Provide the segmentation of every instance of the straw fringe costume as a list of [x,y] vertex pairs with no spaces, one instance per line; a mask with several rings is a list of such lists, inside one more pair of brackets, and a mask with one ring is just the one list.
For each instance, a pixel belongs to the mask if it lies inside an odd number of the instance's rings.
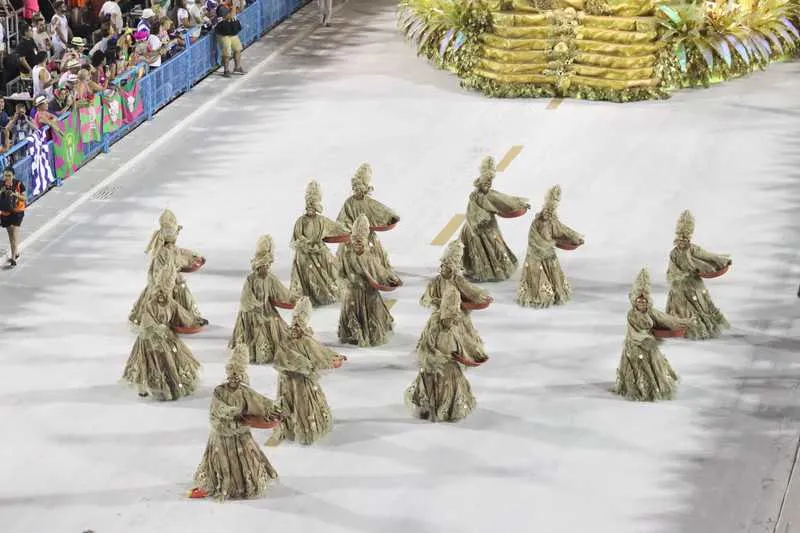
[[[383,225],[390,225],[399,221],[399,216],[392,210],[369,195],[374,190],[371,184],[372,168],[368,163],[362,163],[351,180],[351,185],[353,193],[345,202],[337,218],[337,222],[350,231],[360,215],[366,215],[370,228]],[[369,230],[369,244],[373,248],[383,267],[390,270],[392,269],[389,259],[388,254],[382,246],[375,231]],[[340,246],[337,255],[342,253],[344,246]]]
[[[431,308],[433,311],[417,343],[417,350],[421,350],[425,345],[435,341],[440,331],[440,321],[439,310],[443,294],[447,287],[454,286],[459,293],[461,302],[478,303],[486,303],[491,301],[491,297],[484,291],[464,278],[462,273],[463,251],[463,244],[459,241],[452,241],[447,247],[441,259],[440,272],[434,279],[429,282],[423,295],[420,300],[420,306]],[[460,338],[465,351],[471,359],[477,362],[483,362],[488,359],[482,339],[471,321],[470,311],[460,306],[461,319],[454,326]]]
[[677,223],[675,245],[671,252],[667,276],[670,287],[667,300],[666,312],[680,318],[695,317],[694,321],[687,331],[686,337],[695,340],[719,337],[722,331],[730,328],[727,320],[711,299],[702,278],[697,274],[717,272],[731,265],[732,261],[729,256],[710,253],[699,246],[691,242],[695,224],[691,212],[687,210],[682,213]]
[[313,444],[329,433],[333,426],[332,415],[319,382],[318,371],[334,368],[344,360],[342,356],[318,343],[314,338],[309,322],[312,306],[308,297],[301,297],[295,308],[289,339],[281,343],[274,364],[279,373],[278,392],[277,399],[287,416],[282,421],[269,443],[276,443],[284,439],[307,445]]
[[418,354],[420,369],[415,380],[406,392],[406,403],[413,408],[415,416],[434,422],[456,422],[468,416],[475,407],[476,403],[469,383],[455,357],[467,355],[458,335],[458,322],[463,319],[460,308],[461,298],[454,285],[448,284],[445,288],[437,314],[440,321],[437,335],[428,337],[418,348]]
[[[183,228],[178,224],[177,219],[171,210],[165,209],[159,219],[160,229],[154,232],[148,245],[145,252],[152,257],[157,256],[160,249],[164,244],[162,229],[176,229],[178,233]],[[204,265],[206,261],[204,257],[192,250],[176,247],[178,259],[178,268],[182,271],[193,271],[198,269]]]
[[273,401],[250,388],[247,384],[247,368],[248,352],[246,347],[238,346],[232,350],[229,362],[226,366],[227,381],[214,389],[210,409],[210,433],[207,446],[194,478],[197,490],[201,491],[201,497],[208,496],[221,500],[230,499],[245,499],[263,496],[270,482],[278,478],[277,473],[253,437],[246,416],[264,420],[273,420],[281,416],[282,411]]
[[557,209],[561,196],[561,188],[557,184],[548,191],[542,210],[536,214],[530,228],[528,238],[528,247],[517,295],[517,302],[524,307],[546,308],[552,305],[560,305],[569,301],[571,294],[571,288],[561,268],[556,251],[556,242],[565,242],[575,246],[583,244],[583,237],[560,221],[557,214]]
[[174,400],[192,394],[195,390],[199,379],[200,363],[195,359],[187,346],[173,333],[171,326],[177,323],[184,324],[192,324],[193,319],[170,297],[173,280],[169,272],[165,270],[144,305],[141,327],[123,373],[123,380],[136,388],[141,396],[152,395],[155,399],[163,401]]
[[320,187],[316,181],[311,181],[306,190],[305,199],[306,213],[297,220],[293,229],[292,246],[296,252],[292,266],[290,289],[294,294],[308,296],[314,306],[333,304],[339,300],[339,291],[336,273],[336,260],[323,239],[329,237],[345,235],[350,231],[342,225],[322,215],[321,194]]
[[229,343],[230,348],[242,344],[248,347],[251,364],[269,364],[273,362],[278,345],[288,337],[288,326],[274,305],[279,304],[285,307],[291,307],[297,298],[269,270],[274,260],[272,238],[267,235],[259,239],[255,256],[251,261],[252,272],[248,275],[241,293],[240,304],[232,337]]
[[641,269],[629,297],[632,306],[627,315],[627,330],[623,350],[619,364],[614,392],[629,400],[638,401],[652,401],[672,399],[676,393],[678,377],[663,354],[659,351],[659,346],[662,341],[653,334],[653,328],[675,330],[688,325],[689,321],[675,318],[652,307],[652,299],[650,293],[650,278],[646,269]]
[[464,246],[464,270],[467,277],[478,282],[501,281],[508,279],[517,267],[517,258],[505,242],[500,231],[496,218],[497,214],[506,214],[530,207],[527,198],[509,196],[491,189],[496,172],[493,158],[486,156],[481,165],[481,175],[474,182],[475,190],[470,194],[465,223],[460,234],[460,239]]
[[363,346],[378,346],[386,343],[393,328],[393,319],[376,285],[389,286],[398,286],[402,283],[391,270],[386,268],[377,251],[369,246],[369,221],[365,215],[360,215],[352,227],[350,242],[343,245],[343,249],[339,257],[339,274],[344,291],[341,308],[338,330],[339,339],[342,343]]
[[173,273],[174,285],[172,292],[172,296],[179,305],[185,310],[187,314],[193,317],[193,321],[204,325],[208,323],[201,315],[195,299],[183,277],[179,272],[180,257],[175,243],[179,227],[162,224],[157,241],[159,244],[152,258],[148,273],[148,283],[141,293],[129,316],[129,321],[136,326],[140,325],[143,318],[144,308],[148,300],[151,289],[165,270]]

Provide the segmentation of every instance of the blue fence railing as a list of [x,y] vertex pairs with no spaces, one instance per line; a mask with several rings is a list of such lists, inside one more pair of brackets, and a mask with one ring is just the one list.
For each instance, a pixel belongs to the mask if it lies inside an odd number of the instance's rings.
[[[139,80],[139,89],[145,111],[134,121],[109,134],[104,135],[100,141],[83,145],[84,158],[80,166],[84,165],[101,152],[107,152],[112,145],[208,75],[221,64],[215,35],[212,31],[187,47],[156,69],[152,70]],[[239,36],[243,46],[247,47],[311,0],[256,0],[238,15],[242,28]],[[27,191],[29,204],[46,194],[47,190],[35,194],[32,172],[32,157],[27,155],[29,141],[21,141],[0,157],[0,170],[11,164],[18,179],[24,183]],[[114,80],[114,84],[121,85],[140,72],[141,67],[135,67]],[[53,143],[49,140],[50,165],[55,176],[55,164]],[[59,118],[69,117],[68,113]]]

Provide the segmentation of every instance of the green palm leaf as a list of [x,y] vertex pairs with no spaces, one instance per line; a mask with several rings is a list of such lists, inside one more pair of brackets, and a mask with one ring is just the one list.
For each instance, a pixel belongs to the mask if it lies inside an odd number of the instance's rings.
[[697,48],[700,52],[704,59],[710,71],[714,66],[714,57],[713,52],[709,45],[702,41],[699,40],[694,43]]
[[776,22],[770,27],[774,30],[781,36],[782,36],[786,44],[793,47],[796,43],[796,39],[787,31],[786,27],[779,22]]
[[796,27],[792,23],[788,18],[784,17],[783,16],[780,20],[795,36],[799,41],[800,39],[800,33]]
[[672,22],[676,27],[679,27],[684,24],[684,23],[680,15],[675,9],[668,5],[664,4],[658,5],[658,10],[665,14]]
[[722,38],[718,35],[713,36],[715,37],[709,39],[709,42],[716,52],[729,68],[732,66],[733,60],[730,47],[727,41]]
[[772,42],[773,48],[777,50],[780,55],[785,54],[784,48],[782,44],[780,39],[778,38],[776,34],[768,29],[765,29],[760,31],[764,35]]
[[455,33],[455,29],[449,29],[443,38],[440,45],[439,52],[440,56],[444,56],[448,46],[453,37]]
[[740,57],[741,57],[745,64],[750,65],[750,57],[745,47],[742,43],[737,40],[735,36],[729,34],[724,36],[725,38],[730,44],[738,53]]
[[682,72],[686,73],[688,65],[687,53],[686,48],[683,42],[678,42],[675,46],[675,54],[678,60],[679,65]]

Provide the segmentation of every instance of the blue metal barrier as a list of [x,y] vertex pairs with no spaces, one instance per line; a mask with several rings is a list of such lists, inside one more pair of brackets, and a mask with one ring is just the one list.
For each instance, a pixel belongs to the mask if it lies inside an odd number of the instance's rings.
[[[84,145],[85,158],[81,164],[83,166],[100,153],[109,151],[111,146],[171,102],[207,76],[220,65],[220,59],[214,31],[187,45],[185,49],[144,76],[139,81],[139,89],[145,111],[136,121],[102,137],[100,141]],[[256,0],[238,15],[242,28],[239,37],[245,48],[309,2],[311,0]],[[45,194],[47,190],[35,196],[32,172],[32,159],[27,153],[29,142],[23,141],[15,145],[0,158],[0,171],[11,164],[17,177],[26,187],[29,205]],[[112,81],[116,85],[121,85],[137,74],[143,66],[136,66]],[[48,144],[50,155],[50,165],[55,176],[54,148],[51,140]],[[69,117],[68,113],[59,118]]]

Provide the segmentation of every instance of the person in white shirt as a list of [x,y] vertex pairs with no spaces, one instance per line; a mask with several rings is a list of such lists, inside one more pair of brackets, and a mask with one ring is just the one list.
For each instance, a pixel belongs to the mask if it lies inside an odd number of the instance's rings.
[[193,0],[186,0],[182,2],[182,6],[178,11],[178,21],[186,30],[193,42],[201,36],[202,28],[204,21],[204,16],[201,7]]
[[49,58],[51,51],[51,38],[44,17],[39,14],[33,18],[33,38],[38,49],[47,53]]
[[66,15],[67,9],[65,2],[62,0],[58,0],[55,5],[55,13],[51,20],[50,27],[50,31],[52,35],[52,45],[55,58],[60,58],[66,50],[71,38],[71,32]]
[[46,66],[47,60],[47,53],[39,51],[37,55],[36,60],[36,64],[32,69],[32,77],[34,97],[42,95],[49,101],[53,98],[52,87],[55,83],[56,79],[50,74]]
[[162,62],[161,55],[163,44],[158,34],[160,31],[160,22],[156,21],[152,23],[151,31],[147,39],[147,48],[146,59],[148,64],[151,69],[160,67]]
[[100,17],[110,17],[111,23],[117,34],[121,33],[124,25],[121,9],[119,5],[119,0],[107,0],[102,6],[100,12]]

